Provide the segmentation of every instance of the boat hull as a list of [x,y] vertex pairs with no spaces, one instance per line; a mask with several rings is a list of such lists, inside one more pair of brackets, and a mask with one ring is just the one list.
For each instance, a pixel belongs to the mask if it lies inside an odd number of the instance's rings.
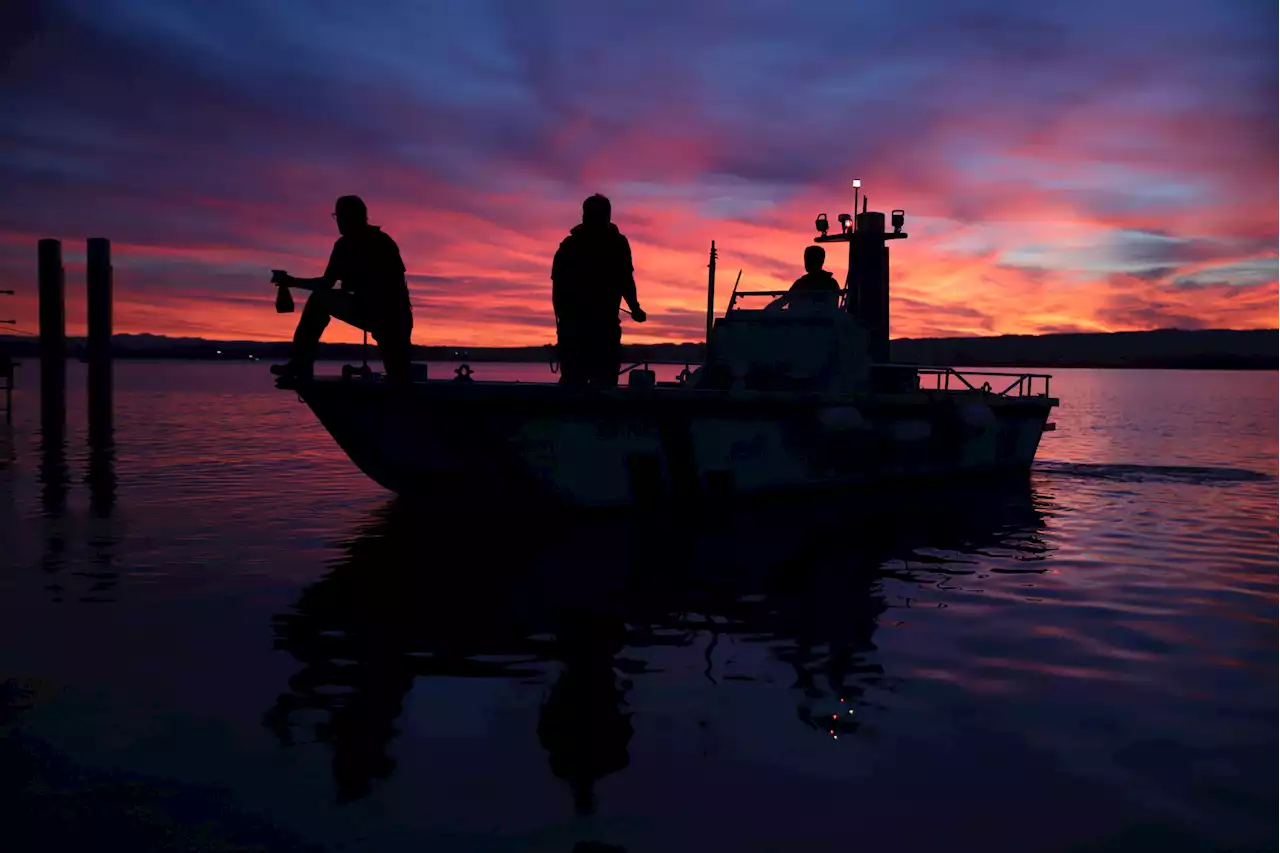
[[571,507],[604,508],[707,498],[762,496],[928,478],[1024,471],[1030,467],[1055,400],[1045,396],[1008,397],[981,391],[919,391],[905,394],[809,395],[690,389],[678,386],[586,392],[540,384],[427,381],[397,391],[378,381],[318,379],[294,388],[360,470],[385,488],[411,498],[474,494],[490,499],[532,498]]

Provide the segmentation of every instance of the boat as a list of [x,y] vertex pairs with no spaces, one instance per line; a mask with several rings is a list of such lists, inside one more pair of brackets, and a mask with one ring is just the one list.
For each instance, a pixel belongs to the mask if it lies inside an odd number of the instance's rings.
[[[355,465],[381,486],[404,497],[479,496],[490,502],[506,498],[555,508],[606,509],[773,497],[913,480],[1029,471],[1056,400],[1050,396],[1050,375],[976,371],[889,361],[889,243],[904,238],[905,211],[892,210],[890,232],[883,212],[856,209],[856,215],[839,214],[839,231],[833,234],[824,213],[817,218],[815,243],[848,245],[849,267],[836,304],[777,307],[779,291],[732,291],[724,316],[714,316],[715,243],[710,253],[706,352],[702,365],[686,365],[674,381],[658,382],[648,362],[625,366],[618,388],[581,389],[553,383],[484,380],[464,363],[451,378],[431,378],[416,364],[414,382],[398,389],[370,370],[344,368],[341,377],[281,377],[276,386],[296,392]],[[774,298],[765,308],[742,308],[748,296]]]

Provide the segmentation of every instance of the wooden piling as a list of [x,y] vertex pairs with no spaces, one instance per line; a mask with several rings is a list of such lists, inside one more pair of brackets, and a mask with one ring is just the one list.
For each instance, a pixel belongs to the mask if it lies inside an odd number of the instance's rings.
[[113,379],[112,370],[113,272],[110,253],[110,241],[105,238],[91,238],[87,240],[86,261],[87,301],[87,356],[91,430],[96,411],[110,411]]
[[[5,407],[6,423],[12,423],[12,394],[14,382],[14,372],[16,364],[9,353],[0,349],[0,388],[5,392]],[[16,325],[16,319],[0,319],[0,324]],[[0,290],[0,295],[14,295],[14,291],[10,289]]]
[[113,268],[111,264],[110,241],[105,238],[90,238],[87,242],[86,260],[87,296],[87,341],[89,416],[89,467],[87,480],[90,492],[90,510],[96,517],[110,516],[115,500],[114,448],[113,431],[113,355],[112,344],[113,322]]
[[61,242],[56,239],[41,239],[38,244],[38,288],[39,340],[42,412],[61,421],[60,412],[65,412],[66,344],[65,331],[65,274],[62,262]]

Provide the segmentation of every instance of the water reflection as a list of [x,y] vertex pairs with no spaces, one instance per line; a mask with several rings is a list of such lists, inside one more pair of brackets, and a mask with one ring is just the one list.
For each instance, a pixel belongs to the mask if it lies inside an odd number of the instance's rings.
[[42,404],[39,442],[40,458],[38,473],[41,486],[41,506],[44,517],[53,519],[60,518],[65,512],[70,479],[66,455],[66,409],[55,401]]
[[13,430],[12,426],[7,424],[0,424],[0,471],[5,470],[16,461],[17,456]]
[[[60,572],[65,567],[67,546],[63,517],[65,513],[70,480],[66,454],[66,412],[61,400],[55,397],[42,398],[39,444],[40,458],[38,472],[41,490],[41,506],[45,530],[45,543],[41,559],[41,569],[51,576]],[[51,577],[46,588],[56,601],[61,601],[64,591],[62,584]]]
[[116,458],[114,421],[110,377],[110,365],[106,365],[105,376],[94,377],[90,387],[87,470],[85,480],[89,490],[90,525],[88,534],[89,568],[76,574],[88,580],[90,588],[81,601],[107,601],[118,582],[119,571],[116,565],[116,553],[119,543],[117,527],[112,518],[116,504]]
[[[115,562],[119,538],[113,517],[117,500],[116,456],[111,393],[99,390],[90,400],[85,482],[88,487],[90,516],[85,540],[88,548],[87,566],[72,574],[88,581],[89,589],[78,599],[87,602],[108,600],[107,595],[116,585],[119,573]],[[55,398],[42,404],[38,444],[39,460],[37,474],[40,487],[44,542],[40,565],[48,575],[57,576],[73,560],[68,552],[75,520],[67,506],[73,478],[67,451],[67,411],[62,401]],[[62,601],[67,591],[63,583],[52,576],[46,587],[56,601]]]
[[90,401],[89,416],[88,464],[86,480],[90,493],[90,508],[93,515],[100,518],[109,518],[115,508],[116,490],[114,422],[109,386],[106,390],[97,388]]
[[946,571],[948,561],[998,546],[1033,562],[1052,546],[1044,539],[1044,500],[1024,481],[987,486],[981,495],[905,494],[861,504],[824,503],[746,512],[725,511],[710,519],[536,525],[393,501],[379,510],[342,548],[342,556],[329,574],[303,592],[293,609],[275,619],[276,645],[304,664],[263,720],[284,742],[291,744],[306,712],[320,712],[313,736],[331,747],[339,801],[362,797],[396,768],[389,752],[405,697],[417,676],[478,676],[529,679],[559,670],[537,718],[536,732],[554,776],[566,782],[578,813],[594,811],[597,780],[625,769],[634,732],[627,702],[631,680],[647,672],[643,651],[665,645],[687,645],[709,633],[706,677],[716,681],[712,656],[720,635],[768,645],[771,654],[794,670],[798,721],[825,738],[858,731],[854,710],[866,689],[885,678],[872,637],[887,606],[882,589],[885,578],[912,579],[921,571]]
[[629,763],[628,745],[634,733],[629,713],[624,712],[629,681],[620,686],[614,671],[615,656],[622,650],[626,637],[626,625],[617,617],[585,611],[567,613],[560,626],[554,657],[562,662],[563,669],[540,710],[537,731],[540,743],[548,754],[552,773],[569,785],[577,814],[591,815],[597,806],[593,787],[599,779],[624,769]]

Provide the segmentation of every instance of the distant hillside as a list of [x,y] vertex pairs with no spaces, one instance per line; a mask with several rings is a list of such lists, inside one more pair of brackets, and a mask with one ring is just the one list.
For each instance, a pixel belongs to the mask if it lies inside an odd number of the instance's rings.
[[962,366],[1018,367],[1063,367],[1197,369],[1280,369],[1280,334],[1275,330],[1238,331],[1224,330],[1160,330],[1143,332],[935,339],[904,339],[891,341],[891,356],[894,361],[922,364]]
[[[891,356],[895,362],[963,367],[1107,368],[1280,370],[1280,333],[1275,329],[1248,331],[1216,330],[1167,330],[1097,334],[1068,334],[935,339],[899,339],[891,342]],[[117,335],[112,339],[116,356],[123,359],[183,359],[242,360],[253,356],[266,360],[285,360],[290,346],[287,342],[214,341],[197,338],[173,338],[151,335]],[[415,347],[414,359],[419,361],[542,362],[552,359],[551,345],[531,347]],[[703,343],[624,345],[624,361],[698,362],[703,358]],[[38,357],[38,341],[32,337],[0,336],[0,348],[21,359]],[[352,361],[361,358],[362,346],[354,344],[321,344],[321,359]],[[83,351],[83,338],[68,340],[68,356],[74,357]],[[370,347],[370,359],[377,359],[376,349]]]

